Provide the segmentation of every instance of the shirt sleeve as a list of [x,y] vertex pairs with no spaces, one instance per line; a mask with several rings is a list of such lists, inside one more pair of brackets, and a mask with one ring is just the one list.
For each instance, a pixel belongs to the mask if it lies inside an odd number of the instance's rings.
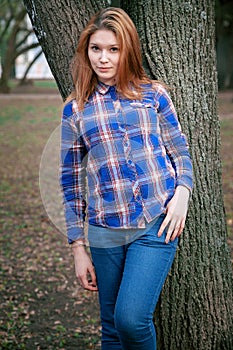
[[161,135],[167,153],[171,161],[176,173],[176,186],[182,185],[188,188],[192,193],[193,185],[193,178],[192,163],[188,148],[188,143],[186,137],[182,132],[180,124],[178,120],[176,112],[174,106],[170,97],[164,87],[160,86],[157,91],[158,95],[156,99],[158,99],[159,104],[159,108],[158,110],[160,123]]
[[74,118],[75,114],[72,109],[72,101],[64,107],[61,125],[61,155],[60,178],[60,182],[63,193],[63,200],[67,230],[68,242],[71,243],[80,238],[84,238],[84,226],[86,206],[85,188],[86,180],[86,168],[85,164],[86,158],[86,149],[81,135]]

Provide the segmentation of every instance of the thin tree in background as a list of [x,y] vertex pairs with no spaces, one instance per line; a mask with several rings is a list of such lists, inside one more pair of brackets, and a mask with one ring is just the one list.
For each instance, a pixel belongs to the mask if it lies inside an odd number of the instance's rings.
[[[0,80],[0,93],[9,93],[10,91],[9,81],[14,71],[16,59],[21,55],[26,53],[30,50],[35,48],[39,46],[39,42],[28,43],[27,41],[29,37],[33,32],[32,28],[28,28],[26,18],[27,12],[21,0],[2,0],[0,7],[0,41],[1,45],[0,49],[1,66],[2,68]],[[39,56],[37,56],[35,60],[34,56],[33,64]],[[29,62],[29,66],[32,67],[32,62]],[[26,69],[25,73],[28,73],[29,69]]]

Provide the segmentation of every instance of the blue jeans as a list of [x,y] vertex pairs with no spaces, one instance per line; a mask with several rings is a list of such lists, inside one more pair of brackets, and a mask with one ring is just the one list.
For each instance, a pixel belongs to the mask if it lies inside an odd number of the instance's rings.
[[156,335],[153,320],[153,314],[164,283],[175,256],[178,240],[164,244],[166,232],[159,239],[156,235],[165,215],[161,215],[155,222],[153,226],[137,239],[127,244],[110,248],[103,248],[91,247],[91,253],[96,272],[99,291],[102,331],[102,350],[140,350],[156,350]]

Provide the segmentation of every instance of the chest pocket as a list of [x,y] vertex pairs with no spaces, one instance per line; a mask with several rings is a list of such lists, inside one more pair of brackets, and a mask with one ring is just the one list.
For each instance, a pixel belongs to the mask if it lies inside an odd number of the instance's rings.
[[159,126],[158,105],[153,103],[150,99],[150,102],[145,101],[139,102],[141,101],[134,101],[129,103],[129,107],[126,113],[125,117],[127,125],[131,125],[132,128],[135,127],[140,129],[142,133],[151,134],[158,134],[160,129]]

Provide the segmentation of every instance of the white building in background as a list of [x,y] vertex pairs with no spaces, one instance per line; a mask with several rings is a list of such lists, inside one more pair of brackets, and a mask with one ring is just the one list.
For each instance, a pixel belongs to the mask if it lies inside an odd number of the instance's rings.
[[[53,79],[53,76],[47,62],[43,53],[42,54],[39,58],[38,58],[29,71],[27,75],[27,79]],[[27,54],[18,57],[16,63],[16,79],[21,79],[23,76],[26,69],[28,65],[33,59],[40,49],[40,48],[30,50]]]
[[[53,79],[53,76],[50,69],[45,57],[43,53],[42,53],[32,66],[27,75],[27,79]],[[16,78],[20,80],[23,76],[28,66],[35,56],[41,51],[41,47],[37,47],[37,48],[29,50],[28,52],[19,56],[16,61],[16,68],[15,66],[16,74]],[[38,41],[34,33],[33,33],[28,37],[27,41],[27,45],[29,45],[33,43]],[[27,17],[27,20],[28,28],[32,27],[29,17]]]

